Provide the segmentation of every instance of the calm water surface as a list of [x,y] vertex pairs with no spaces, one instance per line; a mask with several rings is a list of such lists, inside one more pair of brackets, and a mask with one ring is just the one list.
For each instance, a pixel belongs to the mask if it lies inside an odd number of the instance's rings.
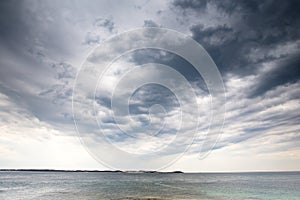
[[229,173],[223,174],[219,173],[199,174],[130,174],[79,172],[75,173],[69,172],[0,172],[0,199],[6,200],[27,199],[40,200],[56,199],[60,200],[67,199],[134,199],[228,199],[236,200],[245,199],[277,199],[292,200],[300,199],[300,172],[256,173]]

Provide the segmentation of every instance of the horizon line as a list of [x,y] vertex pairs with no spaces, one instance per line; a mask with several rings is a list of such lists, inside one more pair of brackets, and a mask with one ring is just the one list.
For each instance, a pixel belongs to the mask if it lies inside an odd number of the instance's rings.
[[275,173],[294,172],[300,172],[300,170],[277,170],[279,171],[271,170],[263,170],[235,171],[200,171],[196,172],[190,171],[183,171],[179,170],[169,171],[146,170],[111,170],[107,169],[103,170],[93,169],[51,169],[43,168],[45,169],[39,168],[0,168],[0,171],[4,172],[7,171],[26,171],[31,172],[29,171],[44,172],[92,172],[115,173],[137,172],[154,173],[201,173],[205,174],[214,173],[260,173]]

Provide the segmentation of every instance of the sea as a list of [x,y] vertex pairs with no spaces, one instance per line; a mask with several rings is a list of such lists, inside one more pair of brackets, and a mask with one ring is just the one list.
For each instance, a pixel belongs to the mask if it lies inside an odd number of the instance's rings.
[[300,172],[272,172],[238,173],[194,173],[172,174],[135,174],[87,172],[45,172],[13,171],[2,171],[0,174],[0,200],[18,200],[22,199],[39,200],[70,200],[82,199],[87,200],[112,199],[116,200],[127,199],[155,200],[170,199],[182,199],[235,200],[256,200],[273,199],[293,200],[300,199]]

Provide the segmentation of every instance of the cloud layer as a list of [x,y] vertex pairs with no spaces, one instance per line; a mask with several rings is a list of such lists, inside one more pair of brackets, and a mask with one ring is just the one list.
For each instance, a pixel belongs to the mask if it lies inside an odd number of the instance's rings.
[[[1,130],[0,143],[0,168],[105,168],[92,159],[81,146],[74,127],[72,112],[72,91],[80,66],[94,48],[113,35],[140,27],[160,27],[172,29],[189,35],[205,48],[220,70],[225,85],[227,100],[226,104],[227,110],[222,136],[209,156],[203,160],[197,159],[208,128],[206,122],[209,117],[209,91],[203,78],[186,60],[169,52],[158,50],[139,50],[124,56],[117,61],[105,77],[100,95],[95,99],[81,99],[98,106],[98,113],[81,113],[81,117],[87,120],[86,130],[99,130],[88,122],[96,116],[103,124],[105,133],[112,143],[128,151],[140,153],[156,150],[172,140],[172,134],[178,127],[179,102],[171,91],[155,84],[142,87],[135,91],[129,102],[129,110],[135,123],[134,127],[126,127],[128,124],[124,117],[124,128],[130,129],[133,134],[145,134],[145,130],[133,129],[137,127],[145,127],[153,122],[153,130],[161,125],[163,118],[167,125],[156,141],[130,138],[126,138],[118,128],[112,117],[113,111],[110,100],[107,96],[118,82],[124,72],[131,67],[151,63],[158,63],[170,66],[184,76],[196,92],[198,104],[202,106],[203,115],[197,119],[201,124],[197,139],[183,158],[169,168],[189,171],[236,170],[300,170],[300,154],[299,150],[300,136],[300,80],[300,50],[300,22],[299,17],[300,2],[295,0],[278,2],[274,1],[212,1],[175,0],[173,1],[135,1],[128,2],[106,1],[93,1],[86,3],[82,1],[33,1],[27,2],[1,1],[0,6],[0,123]],[[159,69],[150,68],[122,82],[120,91],[125,93],[135,79],[145,79],[151,77],[158,80],[173,78]],[[188,99],[185,103],[193,122],[193,109]],[[184,133],[189,133],[193,124],[186,122],[183,126]],[[169,151],[167,155],[176,155],[176,148]],[[160,103],[164,108],[154,106],[148,116],[149,108]],[[117,49],[108,49],[107,58]],[[134,169],[138,166],[128,163],[129,168]],[[252,159],[244,161],[247,156]]]

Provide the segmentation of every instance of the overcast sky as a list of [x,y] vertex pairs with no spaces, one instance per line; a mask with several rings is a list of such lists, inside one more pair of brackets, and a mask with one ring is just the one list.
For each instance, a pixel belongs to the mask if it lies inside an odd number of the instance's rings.
[[[108,0],[90,1],[5,1],[0,1],[0,168],[42,168],[65,169],[108,169],[105,165],[101,164],[95,152],[102,153],[97,139],[99,128],[90,123],[90,118],[97,118],[103,133],[113,145],[125,152],[141,155],[151,152],[157,152],[169,146],[175,137],[180,143],[157,155],[156,159],[180,155],[183,146],[190,142],[196,121],[200,123],[195,142],[181,158],[163,170],[203,171],[300,170],[300,6],[300,2],[296,0],[283,1],[259,0],[240,1],[186,0],[162,1],[112,1]],[[90,113],[78,108],[75,112],[79,120],[86,121],[82,127],[79,139],[73,120],[72,103],[73,86],[76,85],[76,76],[87,62],[103,62],[103,57],[99,56],[103,42],[114,35],[140,27],[158,27],[171,29],[187,35],[203,46],[217,66],[223,81],[226,94],[226,116],[221,136],[216,145],[206,149],[201,149],[208,129],[211,93],[203,75],[197,73],[191,64],[179,56],[166,51],[151,49],[138,50],[122,56],[111,65],[95,94],[95,98],[77,96],[76,101],[83,105],[93,103],[97,113]],[[178,90],[182,98],[183,106],[171,89],[154,83],[136,89],[128,101],[129,114],[122,113],[120,118],[113,118],[112,113],[116,114],[109,97],[113,90],[117,96],[115,102],[116,108],[123,108],[122,99],[131,90],[131,86],[139,80],[151,80],[155,82],[175,83],[174,90]],[[121,43],[110,48],[105,55],[108,63],[111,55],[129,44],[134,44],[138,38],[132,38],[126,43]],[[112,163],[126,162],[125,169],[138,169],[137,164],[129,160],[123,161],[119,156],[111,156]],[[181,74],[190,84],[196,96],[193,98],[177,74]],[[195,115],[194,100],[200,105],[201,116]],[[186,111],[187,115],[180,128],[180,110]],[[169,71],[152,64],[157,63],[170,66]],[[88,85],[93,81],[86,76],[82,81]],[[125,79],[124,77],[130,68],[136,69]],[[209,153],[205,158],[199,159],[201,152]],[[127,119],[129,115],[134,123],[129,126]],[[82,145],[87,141],[93,141],[88,145]],[[153,41],[160,38],[154,34]],[[97,86],[90,85],[89,89]]]

